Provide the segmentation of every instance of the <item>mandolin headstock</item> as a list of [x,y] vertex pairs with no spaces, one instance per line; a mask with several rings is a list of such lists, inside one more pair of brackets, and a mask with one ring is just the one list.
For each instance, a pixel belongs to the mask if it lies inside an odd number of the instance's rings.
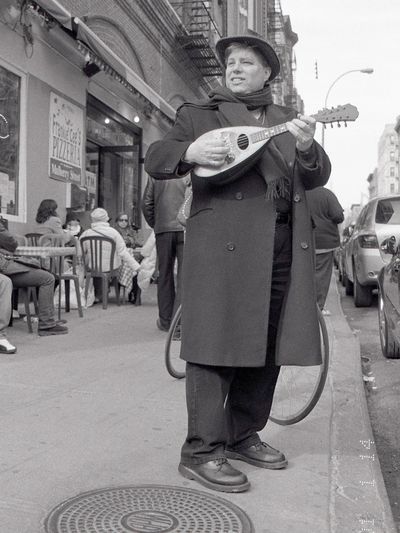
[[342,121],[345,124],[350,121],[355,121],[359,115],[359,113],[356,107],[350,104],[346,104],[329,109],[326,108],[321,110],[317,113],[312,115],[316,121],[326,124],[336,122],[337,122],[339,126]]

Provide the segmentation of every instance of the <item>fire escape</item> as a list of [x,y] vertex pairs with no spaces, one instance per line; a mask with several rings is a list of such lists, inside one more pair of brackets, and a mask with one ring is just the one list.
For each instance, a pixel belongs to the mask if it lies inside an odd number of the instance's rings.
[[214,51],[214,43],[222,36],[212,15],[211,6],[212,2],[208,1],[192,1],[184,0],[179,2],[171,2],[172,7],[175,9],[183,24],[182,33],[177,36],[177,41],[187,54],[191,62],[204,79],[202,85],[205,89],[209,89],[213,84],[214,78],[222,76],[222,69]]
[[292,31],[289,17],[283,17],[280,0],[268,0],[267,29],[268,40],[272,43],[280,61],[281,66],[281,70],[280,74],[273,83],[273,91],[278,103],[293,107],[297,107],[298,100],[297,91],[294,85],[294,73],[296,69],[296,63],[293,51],[293,47],[298,40],[297,34]]

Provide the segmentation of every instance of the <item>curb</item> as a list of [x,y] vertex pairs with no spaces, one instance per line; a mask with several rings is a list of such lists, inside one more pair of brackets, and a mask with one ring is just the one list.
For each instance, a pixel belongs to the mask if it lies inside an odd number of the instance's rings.
[[328,307],[333,312],[327,323],[332,341],[330,369],[328,379],[333,401],[331,422],[330,479],[330,500],[329,509],[330,529],[332,533],[354,532],[383,533],[397,533],[375,446],[367,405],[362,375],[359,339],[350,329],[342,310],[335,276],[333,273],[328,298]]

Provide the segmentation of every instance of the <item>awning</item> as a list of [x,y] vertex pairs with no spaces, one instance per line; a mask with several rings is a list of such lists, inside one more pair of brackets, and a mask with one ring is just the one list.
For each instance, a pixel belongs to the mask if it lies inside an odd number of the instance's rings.
[[43,9],[63,26],[70,30],[72,29],[72,17],[71,13],[66,10],[57,0],[35,0],[36,3]]
[[116,74],[115,78],[119,81],[119,78],[125,81],[129,85],[147,101],[151,106],[156,108],[170,120],[173,121],[176,113],[174,108],[169,104],[155,91],[148,85],[105,43],[78,17],[74,17],[56,0],[34,0],[39,6],[66,28],[76,33],[76,39],[85,45],[104,63],[109,67],[106,72],[112,69]]

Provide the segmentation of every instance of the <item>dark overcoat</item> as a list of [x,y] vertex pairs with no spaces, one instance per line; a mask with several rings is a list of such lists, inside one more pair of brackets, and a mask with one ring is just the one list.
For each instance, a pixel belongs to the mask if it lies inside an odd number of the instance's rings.
[[[187,222],[182,285],[182,339],[181,358],[191,362],[210,365],[253,367],[264,365],[266,360],[269,305],[275,226],[275,201],[266,198],[266,183],[256,166],[252,165],[243,174],[222,185],[217,178],[213,184],[192,174],[193,199],[190,216]],[[304,190],[326,184],[330,173],[329,160],[322,148],[315,142],[317,163],[310,166],[300,158],[296,150],[294,137],[288,131],[274,138],[274,142],[286,163],[286,175],[292,180],[292,243],[293,257],[289,285],[283,306],[277,340],[276,364],[312,365],[321,363],[320,344],[315,292],[313,230]],[[152,143],[146,155],[145,170],[156,179],[179,178],[185,169],[181,159],[190,144],[203,133],[223,126],[218,109],[202,109],[185,105],[179,110],[175,124],[163,140]],[[268,126],[281,124],[296,116],[293,110],[272,104],[267,111]]]

